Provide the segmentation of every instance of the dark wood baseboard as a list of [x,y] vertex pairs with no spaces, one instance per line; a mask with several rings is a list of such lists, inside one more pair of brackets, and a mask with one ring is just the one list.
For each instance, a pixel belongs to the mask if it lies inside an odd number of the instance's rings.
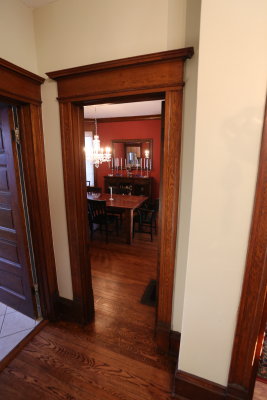
[[248,392],[241,387],[237,385],[230,385],[227,387],[220,385],[216,383],[199,377],[183,371],[177,370],[175,374],[173,392],[173,396],[178,399],[183,400],[248,400],[251,398]]
[[239,385],[235,384],[228,384],[227,391],[227,400],[249,400],[250,398],[249,392]]
[[7,356],[0,361],[0,373],[17,355],[32,339],[35,335],[41,331],[48,322],[47,320],[43,320],[20,342],[17,345],[17,346],[12,349],[7,355]]
[[72,300],[62,297],[58,296],[56,300],[56,310],[57,320],[61,320],[71,322],[77,322],[82,321],[82,307],[81,303],[76,300]]
[[170,331],[170,327],[167,327],[162,324],[158,322],[157,321],[155,332],[155,336],[157,345],[160,350],[166,353],[168,353],[169,349],[169,343]]
[[176,370],[173,394],[182,399],[195,400],[217,400],[226,399],[226,389],[225,387],[210,381],[185,372],[180,370]]
[[179,354],[180,342],[181,335],[180,332],[174,331],[167,328],[159,325],[160,324],[157,324],[156,331],[156,341],[158,346],[160,350],[173,356],[178,357]]
[[177,331],[172,331],[171,329],[169,336],[169,353],[174,356],[178,358],[180,345],[181,333]]

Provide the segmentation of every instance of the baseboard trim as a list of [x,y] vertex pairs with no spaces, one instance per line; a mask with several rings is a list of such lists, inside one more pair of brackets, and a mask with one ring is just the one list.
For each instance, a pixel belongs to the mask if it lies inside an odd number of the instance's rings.
[[156,329],[156,341],[158,346],[160,350],[173,356],[178,357],[179,353],[180,344],[180,340],[181,336],[180,332],[171,330],[170,328],[163,325],[157,324]]
[[171,330],[169,334],[169,354],[170,354],[178,358],[180,346],[181,334],[180,332]]
[[168,353],[169,349],[169,343],[170,331],[170,327],[166,326],[165,325],[158,322],[156,326],[155,333],[155,337],[158,348],[162,351],[166,353]]
[[207,380],[186,372],[177,369],[174,379],[173,396],[180,400],[248,400],[251,398],[248,392],[244,388],[239,385],[233,384],[228,385],[228,387],[223,386],[211,381]]
[[233,384],[228,384],[227,391],[227,400],[246,400],[250,399],[249,392],[246,390],[241,386],[237,384],[235,384],[231,383]]
[[193,400],[219,400],[226,399],[226,388],[223,386],[205,379],[196,376],[185,372],[178,369],[175,374],[174,388],[173,393],[178,399]]
[[62,297],[58,296],[56,300],[56,311],[57,319],[60,320],[71,322],[81,322],[82,320],[82,312],[81,303],[76,300],[72,300]]

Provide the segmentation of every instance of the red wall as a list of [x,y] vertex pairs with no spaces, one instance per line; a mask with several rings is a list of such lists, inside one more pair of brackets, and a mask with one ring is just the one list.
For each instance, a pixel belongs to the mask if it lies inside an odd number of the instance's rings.
[[[112,139],[153,139],[153,153],[151,177],[153,177],[152,195],[155,199],[159,197],[160,169],[160,149],[161,127],[161,120],[142,120],[138,121],[108,122],[102,123],[98,123],[98,132],[101,143],[101,147],[112,146]],[[97,168],[95,168],[96,172],[96,184],[104,189],[104,176],[111,172],[108,167],[108,163],[104,163]]]

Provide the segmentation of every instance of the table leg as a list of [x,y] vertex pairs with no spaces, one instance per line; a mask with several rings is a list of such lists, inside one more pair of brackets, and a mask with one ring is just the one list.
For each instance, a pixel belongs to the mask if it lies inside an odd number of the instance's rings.
[[126,209],[125,212],[126,231],[126,240],[128,244],[132,244],[133,225],[133,209]]

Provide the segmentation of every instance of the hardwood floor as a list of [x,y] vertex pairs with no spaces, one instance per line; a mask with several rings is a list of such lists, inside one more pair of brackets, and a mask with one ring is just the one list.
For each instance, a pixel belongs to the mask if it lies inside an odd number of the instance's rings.
[[143,239],[137,233],[132,246],[124,244],[125,238],[110,237],[109,245],[94,239],[91,248],[91,256],[96,314],[94,323],[84,327],[71,323],[62,323],[48,324],[21,352],[0,375],[0,388],[1,398],[8,400],[57,399],[82,400],[171,400],[170,392],[175,365],[175,361],[157,352],[156,345],[153,338],[155,311],[153,307],[142,305],[140,300],[146,286],[150,280],[156,277],[156,261],[157,247],[156,242],[151,243],[148,235],[143,235]]
[[264,383],[260,381],[256,380],[255,388],[254,391],[253,400],[266,400],[267,398],[267,383]]

